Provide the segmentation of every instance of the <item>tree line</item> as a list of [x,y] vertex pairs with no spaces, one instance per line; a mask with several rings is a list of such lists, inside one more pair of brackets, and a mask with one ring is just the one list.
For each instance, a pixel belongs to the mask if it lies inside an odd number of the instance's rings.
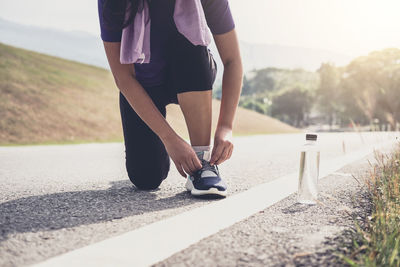
[[[312,72],[301,69],[291,69],[269,68],[255,70],[245,75],[239,106],[274,117],[296,127],[304,127],[317,122],[322,124],[345,126],[352,122],[362,125],[367,125],[375,123],[387,123],[395,127],[396,123],[400,122],[400,49],[392,48],[383,50],[371,52],[369,55],[356,58],[346,66],[338,67],[331,63],[323,63],[317,71]],[[221,95],[221,88],[214,94],[218,99]]]

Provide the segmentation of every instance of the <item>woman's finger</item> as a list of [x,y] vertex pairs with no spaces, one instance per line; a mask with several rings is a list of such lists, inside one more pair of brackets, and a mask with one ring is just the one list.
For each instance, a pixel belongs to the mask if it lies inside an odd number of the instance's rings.
[[215,164],[215,162],[219,159],[224,148],[224,146],[219,143],[218,143],[213,152],[210,162],[211,164]]
[[217,143],[214,143],[211,154],[210,163],[212,163],[212,161],[213,161],[216,150],[216,149],[218,145]]
[[229,151],[227,159],[230,159],[232,155],[233,151],[233,144],[232,144]]
[[191,172],[190,167],[189,167],[187,162],[184,162],[182,165],[183,168],[186,173],[185,178],[187,175],[191,175]]
[[192,158],[192,162],[194,163],[195,170],[201,169],[202,168],[202,164],[200,160],[197,156],[198,155],[194,155]]
[[221,154],[219,158],[219,159],[214,163],[218,165],[225,161],[227,155],[229,151],[228,152],[229,146],[228,148],[225,144],[223,147],[223,151],[222,149]]
[[223,160],[224,161],[225,161],[229,158],[229,154],[231,149],[231,147],[229,144],[224,151]]
[[187,176],[183,170],[181,164],[176,162],[174,162],[176,167],[178,171],[182,176],[186,178]]
[[194,158],[192,158],[193,165],[194,167],[194,171],[196,171],[202,168],[202,165],[200,161],[197,157],[197,156]]
[[188,159],[186,162],[186,164],[190,171],[189,175],[192,175],[194,171],[195,167],[194,169],[194,165],[192,159]]
[[190,175],[194,175],[193,174],[196,170],[195,163],[194,165],[193,158],[189,158],[191,159],[188,159],[186,163],[187,163],[187,165],[190,170]]

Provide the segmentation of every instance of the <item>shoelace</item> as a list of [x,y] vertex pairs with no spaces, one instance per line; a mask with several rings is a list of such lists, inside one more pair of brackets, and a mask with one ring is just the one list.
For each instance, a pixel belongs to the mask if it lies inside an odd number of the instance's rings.
[[215,173],[219,176],[219,170],[217,165],[213,165],[213,166],[207,161],[203,159],[201,159],[202,164],[202,168],[197,171],[197,173],[199,173],[203,171],[207,170],[211,171]]

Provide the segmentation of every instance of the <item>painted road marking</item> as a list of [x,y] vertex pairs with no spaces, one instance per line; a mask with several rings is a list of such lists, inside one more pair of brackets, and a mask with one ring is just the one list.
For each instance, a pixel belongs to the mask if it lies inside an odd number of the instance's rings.
[[346,177],[350,177],[354,176],[350,173],[335,172],[331,174],[333,175]]
[[[51,266],[83,266],[87,267],[114,266],[148,266],[161,261],[199,241],[220,231],[261,211],[292,194],[296,192],[297,186],[298,173],[296,172],[267,183],[256,186],[244,192],[236,194],[227,198],[177,215],[145,226],[127,233],[92,244],[49,259],[34,266],[40,267]],[[393,141],[369,147],[326,162],[321,162],[320,169],[320,175],[321,179],[349,164],[366,156],[381,148],[393,144]]]

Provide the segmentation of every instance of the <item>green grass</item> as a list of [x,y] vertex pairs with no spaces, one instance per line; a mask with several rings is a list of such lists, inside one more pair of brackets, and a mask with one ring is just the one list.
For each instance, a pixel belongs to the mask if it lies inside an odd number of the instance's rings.
[[365,223],[356,221],[356,231],[354,235],[352,251],[347,255],[341,257],[351,266],[400,266],[400,143],[395,151],[390,155],[377,154],[378,164],[373,170],[370,177],[367,181],[368,192],[372,203],[372,212],[370,217]]

